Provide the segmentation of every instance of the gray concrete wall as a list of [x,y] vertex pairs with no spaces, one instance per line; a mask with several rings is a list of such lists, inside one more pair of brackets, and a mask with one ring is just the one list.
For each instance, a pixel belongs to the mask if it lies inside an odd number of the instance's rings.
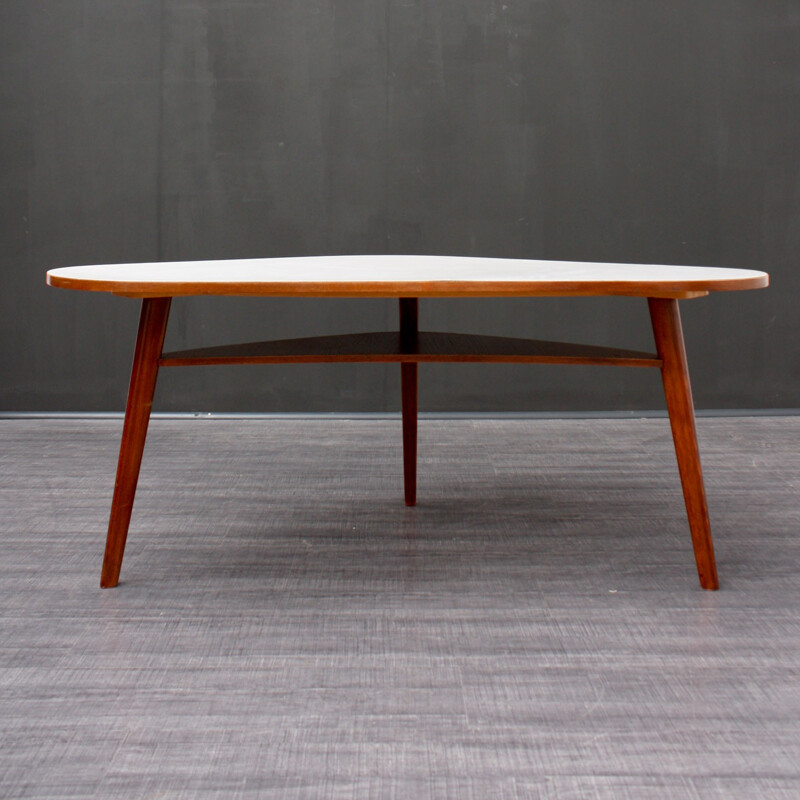
[[[0,410],[119,410],[123,406],[138,309],[137,301],[49,289],[43,284],[46,267],[87,263],[343,253],[433,253],[757,267],[773,273],[772,289],[686,302],[683,316],[699,407],[800,407],[800,278],[795,263],[800,247],[800,5],[776,0],[537,0],[4,0],[0,6],[0,267]],[[398,367],[363,365],[170,370],[161,376],[157,408],[212,411],[384,410],[398,408]],[[540,410],[654,408],[662,405],[658,376],[653,371],[448,365],[422,367],[421,407],[431,410]],[[422,324],[427,327],[650,348],[648,321],[643,300],[423,301]],[[394,302],[186,299],[175,302],[168,347],[381,328],[397,322]]]

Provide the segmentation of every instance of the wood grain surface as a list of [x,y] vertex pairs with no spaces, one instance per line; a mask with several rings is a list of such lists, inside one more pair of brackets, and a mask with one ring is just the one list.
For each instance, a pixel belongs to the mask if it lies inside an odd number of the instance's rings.
[[403,342],[400,332],[386,331],[311,337],[227,345],[164,353],[159,362],[161,366],[209,366],[229,364],[261,364],[351,362],[381,362],[534,363],[660,367],[661,361],[656,354],[625,349],[507,337],[425,331],[417,332],[412,342]]
[[[401,362],[401,406],[403,446],[404,480],[404,501],[407,506],[414,506],[416,502],[418,409],[418,363],[414,361]],[[399,347],[401,354],[416,353],[419,348],[419,298],[399,298]]]
[[109,589],[117,585],[132,511],[159,368],[159,357],[162,350],[167,327],[171,302],[170,298],[147,298],[142,301],[139,326],[134,354],[126,408],[126,416],[122,435],[100,584]]
[[658,353],[662,361],[661,373],[691,533],[700,583],[705,589],[716,590],[719,586],[700,456],[696,432],[695,414],[679,309],[677,300],[650,298],[649,305],[652,325]]

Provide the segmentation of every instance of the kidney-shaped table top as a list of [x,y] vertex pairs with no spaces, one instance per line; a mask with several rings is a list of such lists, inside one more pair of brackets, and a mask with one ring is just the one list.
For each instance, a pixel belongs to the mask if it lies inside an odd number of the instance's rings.
[[514,296],[582,296],[613,295],[683,298],[705,295],[710,291],[762,288],[768,284],[768,275],[762,271],[705,267],[553,261],[449,256],[384,255],[350,255],[98,265],[60,268],[47,272],[47,282],[54,287],[104,292],[133,297],[204,295],[337,297],[483,297]]

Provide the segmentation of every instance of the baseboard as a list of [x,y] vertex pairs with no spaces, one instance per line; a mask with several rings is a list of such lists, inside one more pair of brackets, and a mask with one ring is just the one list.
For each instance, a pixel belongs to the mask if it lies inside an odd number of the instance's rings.
[[[492,419],[502,420],[551,419],[633,419],[666,417],[666,410],[607,410],[603,411],[545,411],[511,412],[494,411],[480,412],[419,412],[419,419],[444,420]],[[153,412],[152,419],[218,420],[258,420],[281,419],[304,420],[392,420],[400,418],[400,411],[394,412],[294,412],[272,413],[238,412]],[[0,420],[63,419],[89,420],[112,419],[123,419],[123,412],[66,412],[42,411],[28,412],[0,411]],[[747,417],[800,416],[800,408],[768,408],[764,409],[699,409],[695,411],[698,417]]]

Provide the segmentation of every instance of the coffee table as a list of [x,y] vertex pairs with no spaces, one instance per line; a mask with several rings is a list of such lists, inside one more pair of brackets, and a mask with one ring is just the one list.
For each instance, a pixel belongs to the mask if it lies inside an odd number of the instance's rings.
[[[420,362],[497,362],[660,367],[700,583],[705,590],[719,588],[696,434],[694,411],[679,311],[678,300],[701,297],[712,291],[754,289],[769,285],[766,272],[719,268],[431,256],[371,255],[103,265],[61,268],[48,271],[47,282],[53,287],[104,292],[142,299],[141,310],[101,577],[101,587],[115,587],[118,583],[159,367],[207,365],[343,362],[398,362],[401,366],[402,424],[405,504],[416,504],[417,366]],[[611,295],[647,298],[657,353],[523,339],[418,331],[418,298],[534,297],[603,296]],[[296,297],[399,298],[399,330],[240,344],[167,353],[162,352],[172,297],[192,295]]]

